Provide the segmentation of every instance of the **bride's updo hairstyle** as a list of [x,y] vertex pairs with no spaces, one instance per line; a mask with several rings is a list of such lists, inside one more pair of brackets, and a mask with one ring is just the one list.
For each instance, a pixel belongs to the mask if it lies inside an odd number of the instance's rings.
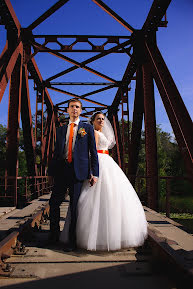
[[104,125],[102,129],[102,133],[104,134],[107,139],[109,143],[108,148],[110,149],[116,144],[114,132],[110,122],[103,112],[99,111],[95,112],[88,120],[88,124],[89,122],[92,126],[94,121],[97,116],[97,115],[102,114],[104,117]]
[[90,122],[93,126],[93,123],[97,115],[102,114],[104,117],[105,118],[104,112],[103,114],[101,111],[98,111],[96,112],[92,115],[90,119]]

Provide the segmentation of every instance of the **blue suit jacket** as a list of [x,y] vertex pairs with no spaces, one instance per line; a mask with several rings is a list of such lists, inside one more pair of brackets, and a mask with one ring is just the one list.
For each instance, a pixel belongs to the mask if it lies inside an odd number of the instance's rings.
[[[91,173],[95,176],[99,176],[99,172],[98,157],[97,153],[95,140],[93,127],[90,124],[84,123],[80,121],[78,127],[78,132],[80,128],[84,128],[87,134],[83,136],[77,132],[73,155],[74,170],[76,178],[79,180],[83,180],[88,179]],[[54,176],[57,172],[57,168],[61,162],[64,158],[64,150],[66,141],[67,125],[57,128],[56,135],[56,141],[55,146],[54,155],[48,170],[48,175]]]

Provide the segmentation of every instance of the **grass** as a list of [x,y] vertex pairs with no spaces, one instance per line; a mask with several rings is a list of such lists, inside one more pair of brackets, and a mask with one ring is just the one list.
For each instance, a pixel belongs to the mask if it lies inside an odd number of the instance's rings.
[[[190,233],[193,233],[193,196],[189,195],[183,195],[185,196],[179,195],[181,196],[176,195],[178,196],[171,196],[170,201],[170,218],[175,221],[179,223],[185,227],[186,228],[187,228]],[[163,212],[165,212],[165,204],[166,202],[165,197],[161,197],[159,203],[160,211]]]
[[[189,232],[193,234],[193,214],[187,213],[171,213],[170,215],[170,219],[171,219],[182,225],[187,229],[188,229]],[[165,213],[161,213],[161,214],[166,215]]]
[[[186,196],[171,196],[170,199],[170,203],[171,213],[179,213],[183,214],[186,213],[193,214],[193,196],[188,195]],[[160,211],[165,211],[166,205],[166,201],[165,197],[161,197],[159,201],[159,205]]]

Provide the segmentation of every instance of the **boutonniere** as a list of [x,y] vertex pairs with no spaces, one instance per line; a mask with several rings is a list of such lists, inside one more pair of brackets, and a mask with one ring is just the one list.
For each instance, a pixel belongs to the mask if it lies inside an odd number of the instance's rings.
[[87,134],[84,128],[80,128],[78,131],[78,135],[79,133],[81,137],[83,137]]

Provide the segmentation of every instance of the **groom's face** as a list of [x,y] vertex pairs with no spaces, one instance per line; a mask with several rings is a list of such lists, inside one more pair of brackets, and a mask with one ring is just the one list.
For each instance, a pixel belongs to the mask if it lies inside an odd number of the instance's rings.
[[70,102],[69,105],[68,109],[67,107],[67,111],[69,114],[70,118],[71,118],[75,119],[79,117],[82,111],[81,106],[82,105],[78,102]]

